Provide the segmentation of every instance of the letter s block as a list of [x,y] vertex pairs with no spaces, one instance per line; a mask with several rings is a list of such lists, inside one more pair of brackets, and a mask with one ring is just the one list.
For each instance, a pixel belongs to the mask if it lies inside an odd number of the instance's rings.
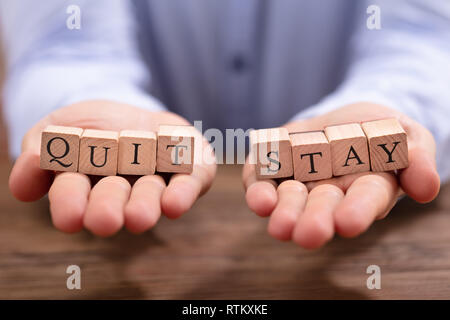
[[362,127],[369,141],[369,149],[371,166],[371,170],[376,172],[383,171],[388,171],[400,169],[408,167],[408,150],[407,137],[406,133],[396,118],[392,118],[390,119],[386,119],[367,122],[362,123]]
[[303,182],[332,178],[331,152],[330,145],[323,131],[310,132],[294,133],[290,134],[292,149],[294,169],[294,179]]
[[118,132],[88,129],[86,129],[81,136],[80,145],[79,172],[92,175],[98,175],[105,176],[116,175],[117,171],[118,153]]
[[183,173],[190,173],[193,171],[194,155],[194,144],[196,129],[192,126],[160,125],[158,133],[157,152],[157,158],[156,171],[160,172]]
[[251,163],[255,164],[256,175],[258,179],[269,178],[280,178],[293,176],[292,149],[288,131],[286,128],[272,128],[270,129],[266,129],[254,130],[250,132],[251,158]]
[[77,172],[79,160],[79,150],[80,138],[83,132],[83,129],[74,127],[69,127],[49,125],[43,130],[41,138],[40,168],[47,170],[62,171]]

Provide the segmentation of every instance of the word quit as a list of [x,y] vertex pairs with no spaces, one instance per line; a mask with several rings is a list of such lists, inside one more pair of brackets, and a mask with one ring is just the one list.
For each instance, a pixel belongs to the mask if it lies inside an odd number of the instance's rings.
[[157,134],[155,132],[145,131],[123,130],[119,132],[49,125],[42,133],[41,142],[40,167],[47,170],[80,172],[85,174],[106,176],[119,174],[128,175],[150,175],[159,172],[184,173],[191,173],[193,169],[195,128],[191,126],[181,126],[161,125]]

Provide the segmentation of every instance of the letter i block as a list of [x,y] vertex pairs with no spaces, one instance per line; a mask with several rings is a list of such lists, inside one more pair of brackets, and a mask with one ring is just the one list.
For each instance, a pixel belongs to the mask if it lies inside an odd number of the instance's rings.
[[359,123],[350,123],[352,124],[347,124],[331,126],[325,128],[325,132],[331,147],[331,153],[333,176],[339,176],[354,173],[370,171],[370,163],[368,145],[367,139]]
[[69,127],[48,125],[42,133],[41,140],[40,168],[47,170],[77,172],[79,159],[79,150],[80,138],[83,132],[83,129],[74,127]]
[[105,176],[116,175],[117,171],[118,151],[118,132],[88,129],[86,129],[81,136],[80,147],[79,172],[92,175],[98,175]]
[[126,175],[151,175],[155,173],[156,159],[156,135],[154,132],[146,131],[121,130],[119,138],[118,173]]
[[157,159],[156,170],[159,172],[184,173],[191,173],[193,169],[194,157],[194,152],[195,128],[191,126],[160,125],[158,133],[157,152]]
[[407,137],[406,133],[396,118],[379,120],[362,123],[362,127],[369,141],[369,147],[371,167],[372,171],[388,171],[400,169],[408,167],[408,152]]
[[273,128],[269,129],[265,129],[255,130],[250,132],[251,158],[251,163],[256,164],[255,168],[256,174],[258,179],[271,178],[291,177],[293,174],[292,153],[291,142],[289,138],[289,134],[287,128]]
[[292,145],[293,162],[294,168],[294,179],[303,182],[332,178],[331,150],[330,145],[323,131],[313,131],[315,132],[291,133],[290,137]]

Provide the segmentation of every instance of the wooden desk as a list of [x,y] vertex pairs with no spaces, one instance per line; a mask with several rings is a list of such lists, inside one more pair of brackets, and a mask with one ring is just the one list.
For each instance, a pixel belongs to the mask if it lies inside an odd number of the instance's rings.
[[[163,218],[154,230],[140,236],[134,236],[125,231],[110,239],[99,239],[85,232],[74,235],[63,234],[52,227],[46,199],[35,203],[20,203],[11,197],[7,189],[7,179],[10,167],[4,159],[0,165],[0,298],[69,298],[208,299],[301,299],[324,298],[355,299],[378,298],[450,298],[450,187],[444,187],[438,199],[430,205],[417,205],[407,200],[402,202],[387,219],[376,223],[365,235],[353,240],[337,239],[319,251],[309,252],[289,243],[282,243],[270,238],[266,232],[267,221],[257,217],[246,208],[240,177],[240,166],[221,166],[214,187],[188,214],[175,222]],[[82,272],[82,290],[70,290],[66,288],[66,267],[73,264],[80,265]],[[382,290],[368,290],[366,286],[366,267],[372,264],[380,265],[382,274]]]

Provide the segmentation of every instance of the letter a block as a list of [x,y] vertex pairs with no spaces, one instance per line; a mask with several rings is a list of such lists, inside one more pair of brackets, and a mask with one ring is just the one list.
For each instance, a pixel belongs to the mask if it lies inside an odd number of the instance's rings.
[[378,172],[381,171],[390,171],[404,168],[408,166],[408,152],[407,137],[406,133],[396,118],[379,120],[362,123],[362,127],[369,141],[369,147],[371,167],[372,171]]
[[303,182],[332,178],[331,152],[330,145],[323,131],[316,131],[314,132],[292,133],[290,137],[292,145],[292,150],[294,169],[294,179]]
[[103,176],[116,175],[117,171],[118,151],[118,132],[100,130],[86,129],[81,136],[80,147],[79,172],[92,175],[99,175]]
[[156,170],[159,172],[184,173],[191,173],[193,169],[194,155],[194,144],[195,128],[191,126],[160,125],[158,133],[157,152],[157,161]]
[[126,175],[150,175],[155,173],[156,159],[156,135],[154,132],[146,131],[124,130],[120,132],[119,139],[118,173]]
[[47,170],[77,172],[79,159],[79,150],[80,138],[83,132],[83,129],[74,127],[68,127],[48,125],[42,133],[41,140],[40,168]]
[[367,139],[359,123],[351,123],[326,127],[325,132],[331,147],[331,153],[333,176],[339,176],[354,173],[370,171],[370,163],[368,145]]
[[251,158],[251,163],[256,164],[255,168],[257,177],[258,179],[269,178],[276,178],[289,177],[293,175],[292,153],[292,149],[288,131],[286,128],[274,128],[270,129],[265,129],[255,130],[250,132]]

